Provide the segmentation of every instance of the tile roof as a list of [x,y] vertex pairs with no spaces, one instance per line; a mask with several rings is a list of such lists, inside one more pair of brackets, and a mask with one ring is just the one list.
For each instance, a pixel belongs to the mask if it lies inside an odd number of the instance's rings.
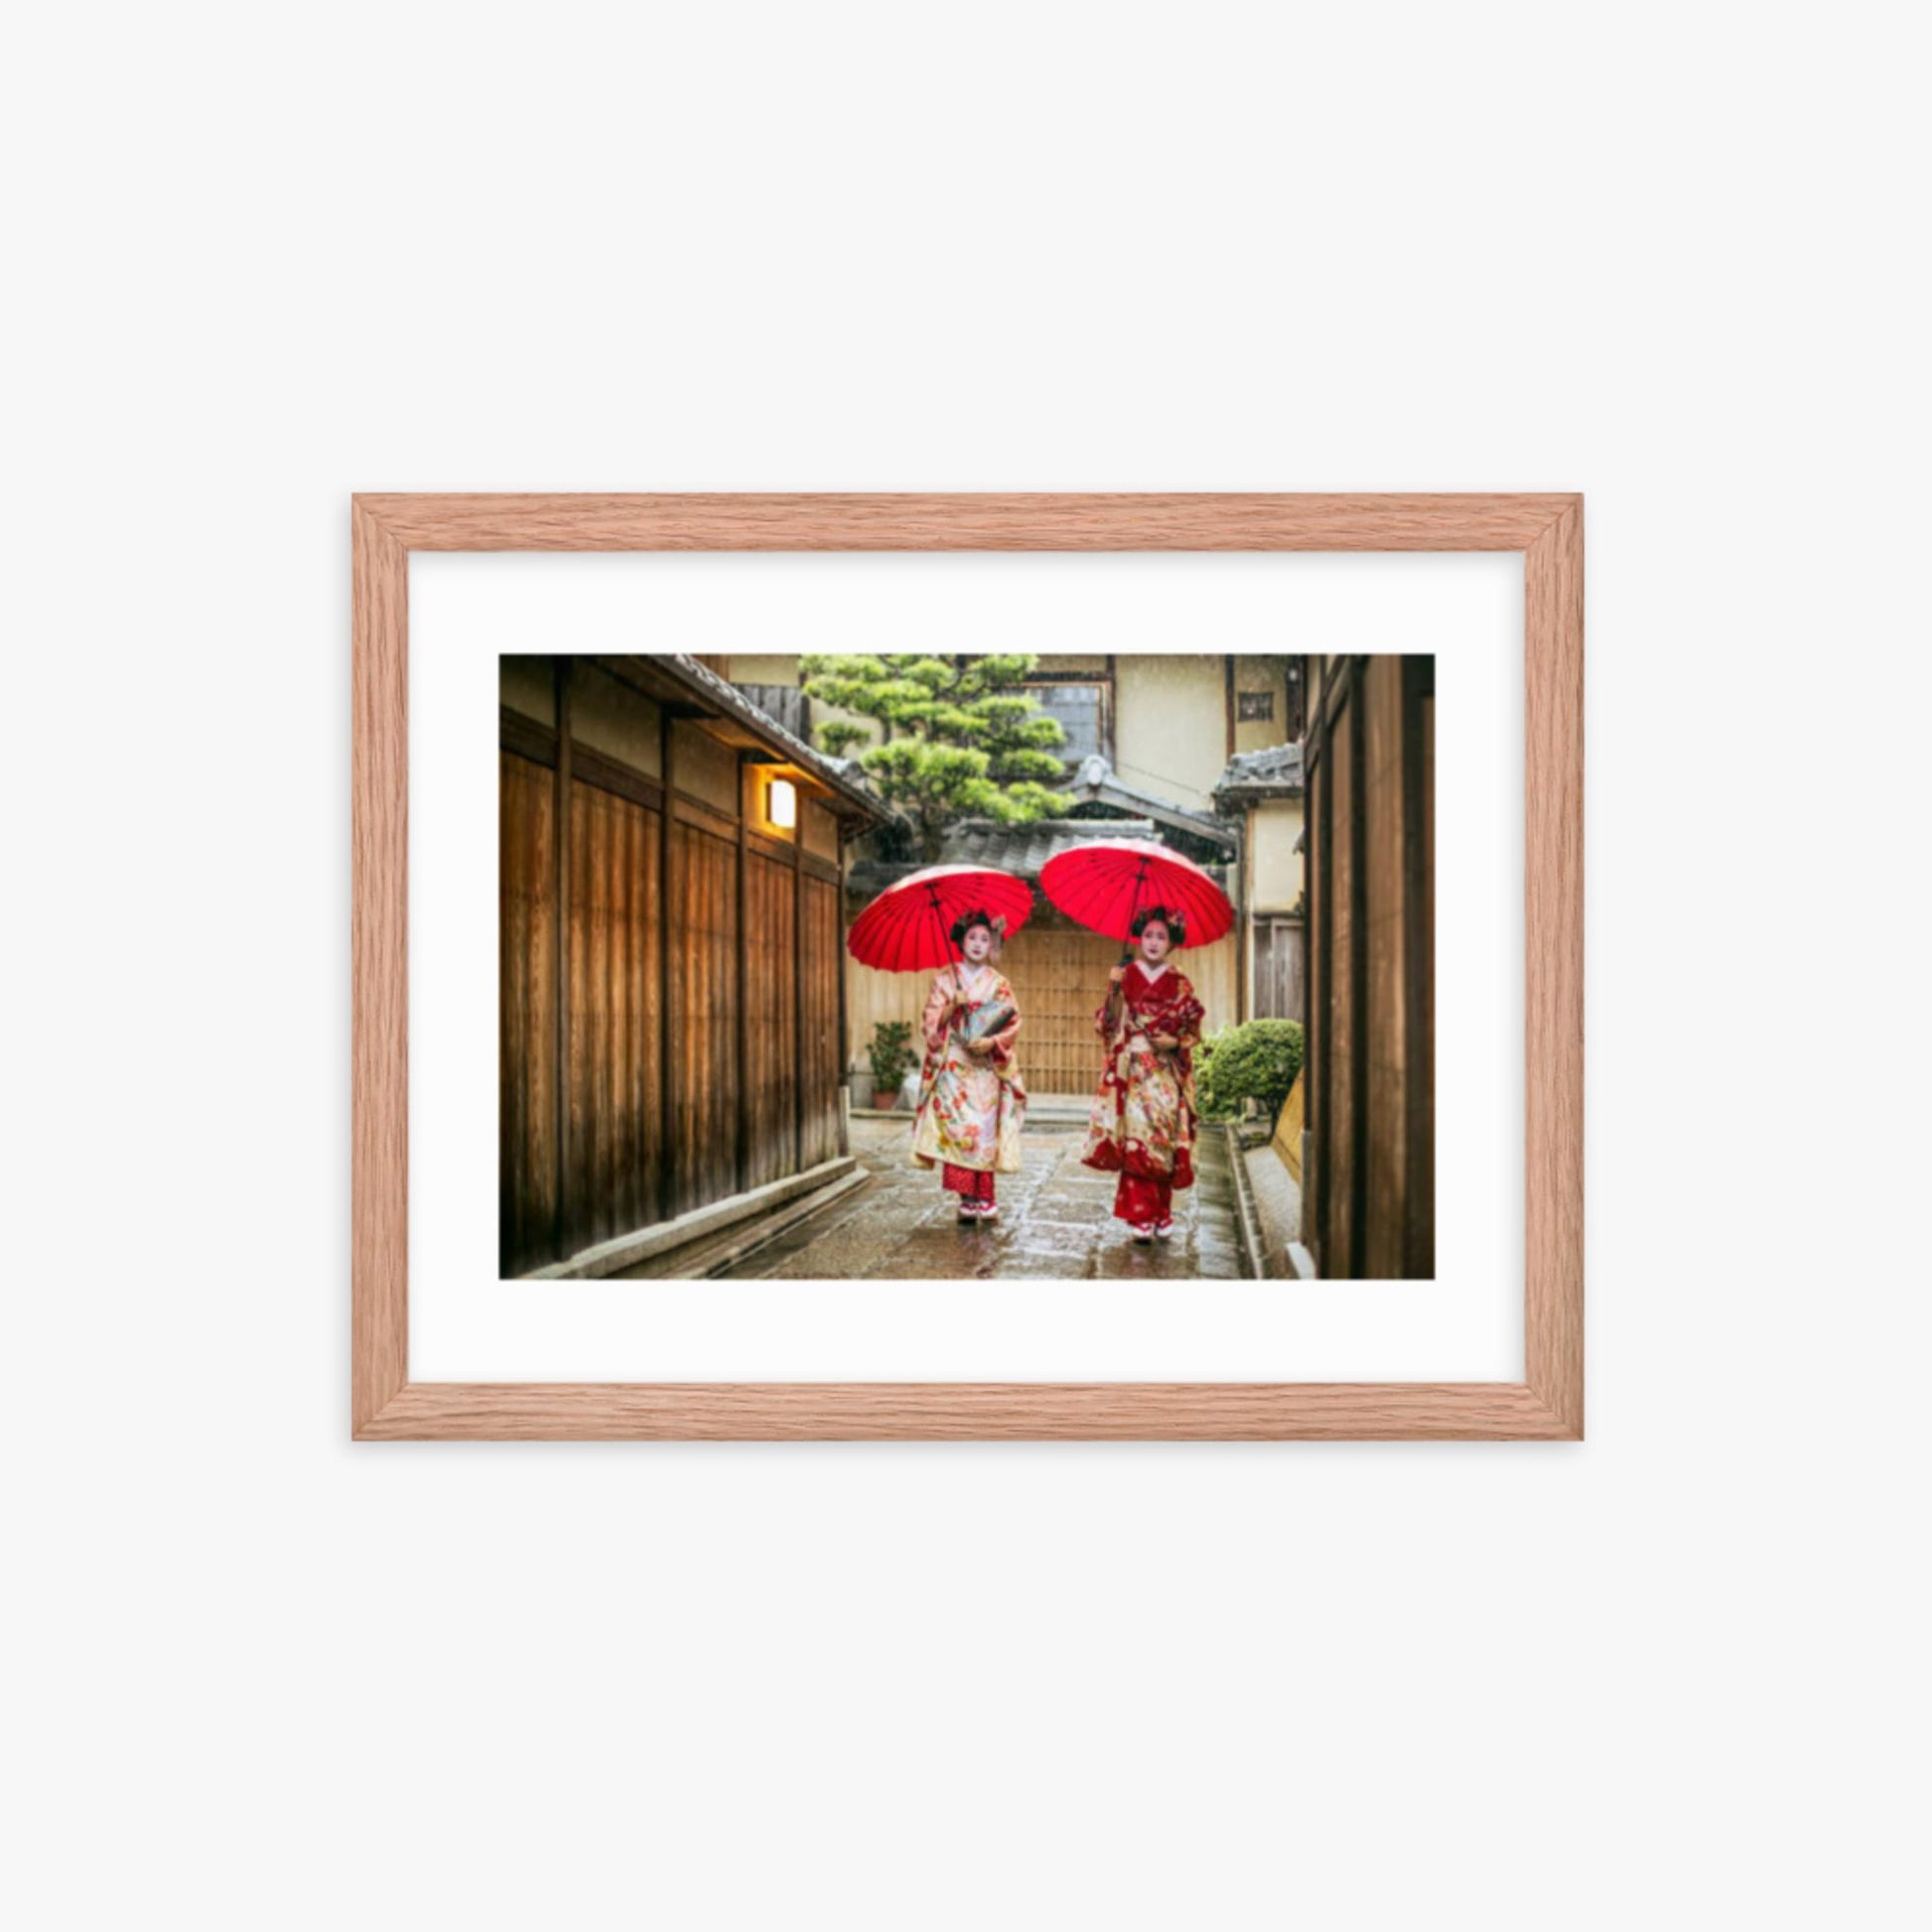
[[1068,794],[1129,811],[1145,812],[1162,823],[1181,829],[1231,852],[1239,840],[1234,827],[1206,813],[1180,805],[1123,777],[1103,755],[1094,754],[1081,760],[1064,788]]
[[[1080,819],[1076,820],[1041,820],[1016,826],[988,820],[964,820],[947,829],[938,863],[978,866],[1005,871],[1032,882],[1055,854],[1094,840],[1121,839],[1159,840],[1160,828],[1150,819]],[[870,897],[923,868],[925,861],[890,862],[868,859],[852,865],[847,890]],[[1222,869],[1210,866],[1206,870],[1225,886]]]
[[1303,748],[1299,742],[1232,757],[1216,784],[1213,794],[1217,802],[1230,795],[1237,797],[1267,794],[1300,793],[1304,784]]
[[671,667],[676,677],[706,693],[720,708],[784,751],[791,762],[823,779],[846,804],[854,805],[875,822],[882,822],[897,815],[881,799],[857,760],[832,758],[812,747],[761,708],[742,690],[722,678],[692,655],[666,652],[657,661]]

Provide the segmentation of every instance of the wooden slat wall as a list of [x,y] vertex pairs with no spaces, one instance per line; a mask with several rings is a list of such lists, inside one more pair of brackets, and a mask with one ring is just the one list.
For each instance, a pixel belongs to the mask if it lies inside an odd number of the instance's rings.
[[1334,953],[1330,912],[1333,847],[1330,766],[1321,700],[1330,657],[1309,657],[1309,729],[1304,741],[1307,909],[1308,913],[1308,1024],[1303,1084],[1307,1142],[1302,1178],[1304,1193],[1302,1224],[1304,1239],[1319,1265],[1329,1249],[1327,1222],[1330,1197],[1322,1143],[1331,1111],[1334,1080],[1328,1022],[1333,999]]
[[749,1110],[747,1186],[756,1186],[793,1172],[796,1074],[797,975],[792,969],[793,875],[790,864],[753,853],[748,853],[747,926],[748,978],[755,991],[748,1010],[746,1094]]
[[657,1040],[661,928],[649,887],[658,865],[659,814],[584,782],[573,782],[569,966],[571,984],[570,1102],[572,1161],[561,1252],[568,1253],[657,1219],[662,1143]]
[[840,886],[806,874],[801,881],[804,894],[803,948],[797,975],[803,1002],[805,1093],[802,1127],[801,1167],[809,1168],[844,1153],[844,1124],[838,1095],[843,1076],[839,1022],[838,976],[843,952]]
[[499,1041],[499,1268],[505,1276],[517,1275],[551,1258],[556,1229],[556,948],[553,778],[543,766],[505,752],[499,758],[500,897],[499,908],[500,1036]]
[[1364,1215],[1362,1274],[1371,1279],[1401,1278],[1402,1236],[1406,1214],[1406,1070],[1411,1043],[1407,1036],[1403,940],[1404,921],[1401,660],[1378,655],[1368,661],[1361,688],[1366,756],[1360,844],[1365,864],[1364,897],[1366,916],[1362,939],[1367,951],[1365,1190],[1373,1211]]
[[1116,941],[1080,929],[1035,929],[1030,926],[1006,949],[1001,964],[1019,999],[1023,1022],[1017,1052],[1030,1092],[1044,1095],[1090,1096],[1102,1070],[1102,1046],[1093,1030],[1093,1015],[1104,1000],[1108,974],[1122,950]]
[[1379,656],[1333,661],[1309,744],[1308,773],[1311,851],[1308,1109],[1311,1142],[1308,1215],[1321,1274],[1334,1279],[1428,1279],[1434,1274],[1433,800],[1433,665],[1426,658]]
[[1353,1072],[1357,1025],[1356,940],[1356,895],[1359,824],[1351,807],[1356,759],[1349,722],[1345,718],[1334,735],[1328,764],[1332,825],[1327,886],[1331,918],[1328,940],[1333,971],[1324,1012],[1329,1058],[1328,1105],[1324,1124],[1322,1172],[1329,1207],[1325,1230],[1328,1246],[1320,1264],[1323,1274],[1342,1279],[1357,1278],[1361,1268],[1353,1214],[1361,1186],[1356,1153],[1359,1094]]
[[[734,817],[678,794],[667,847],[661,784],[650,774],[575,745],[565,734],[506,710],[500,764],[500,1269],[514,1276],[843,1154],[840,888],[821,860],[753,834]],[[676,726],[679,770],[702,772],[726,751],[687,723]],[[567,772],[571,803],[560,875],[556,811],[560,772]],[[738,948],[741,851],[746,869],[746,953]],[[802,874],[802,920],[794,924],[794,897]]]
[[692,825],[673,825],[674,907],[667,921],[672,944],[671,1023],[678,1044],[678,1080],[673,1096],[670,1157],[671,1198],[664,1204],[667,1219],[737,1192],[736,1142],[738,1079],[736,1040],[736,846]]

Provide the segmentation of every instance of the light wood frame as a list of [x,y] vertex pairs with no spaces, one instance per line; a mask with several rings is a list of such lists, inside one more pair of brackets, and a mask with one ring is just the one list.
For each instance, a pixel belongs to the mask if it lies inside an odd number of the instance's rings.
[[[357,1440],[934,1439],[1577,1440],[1584,1416],[1583,498],[1570,494],[1273,494],[689,495],[363,494],[352,499],[353,631],[352,1429]],[[407,577],[411,551],[1519,551],[1525,556],[1526,931],[1525,1382],[1519,1383],[412,1384],[407,1361]]]

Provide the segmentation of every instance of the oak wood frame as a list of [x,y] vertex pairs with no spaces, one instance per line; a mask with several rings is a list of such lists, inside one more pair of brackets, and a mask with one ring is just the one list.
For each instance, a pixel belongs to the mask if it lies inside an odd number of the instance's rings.
[[[353,637],[352,1431],[357,1440],[869,1439],[1579,1440],[1584,1430],[1583,497],[1572,494],[1267,494],[705,495],[361,494],[352,499]],[[412,1384],[407,1364],[407,577],[410,552],[701,550],[1520,551],[1525,556],[1526,933],[1525,1382],[1519,1383]]]

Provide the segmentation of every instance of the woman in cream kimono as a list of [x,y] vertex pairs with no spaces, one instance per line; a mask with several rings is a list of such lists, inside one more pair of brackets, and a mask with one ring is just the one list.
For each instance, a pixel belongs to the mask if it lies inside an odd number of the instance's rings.
[[996,1218],[995,1173],[1019,1171],[1027,1093],[1013,1054],[1021,1020],[1012,987],[992,962],[1002,924],[975,910],[954,923],[950,935],[961,956],[934,977],[921,1021],[925,1051],[911,1154],[912,1162],[927,1169],[941,1164],[943,1187],[959,1195],[959,1219],[967,1221]]
[[1155,905],[1136,915],[1131,928],[1140,943],[1140,958],[1112,970],[1110,996],[1096,1017],[1096,1030],[1106,1043],[1107,1059],[1092,1106],[1083,1164],[1120,1174],[1113,1213],[1127,1222],[1137,1243],[1167,1238],[1173,1231],[1173,1192],[1192,1185],[1192,1150],[1198,1126],[1191,1052],[1199,1040],[1204,1014],[1189,982],[1172,963],[1170,953],[1184,942],[1184,927],[1179,915]]

